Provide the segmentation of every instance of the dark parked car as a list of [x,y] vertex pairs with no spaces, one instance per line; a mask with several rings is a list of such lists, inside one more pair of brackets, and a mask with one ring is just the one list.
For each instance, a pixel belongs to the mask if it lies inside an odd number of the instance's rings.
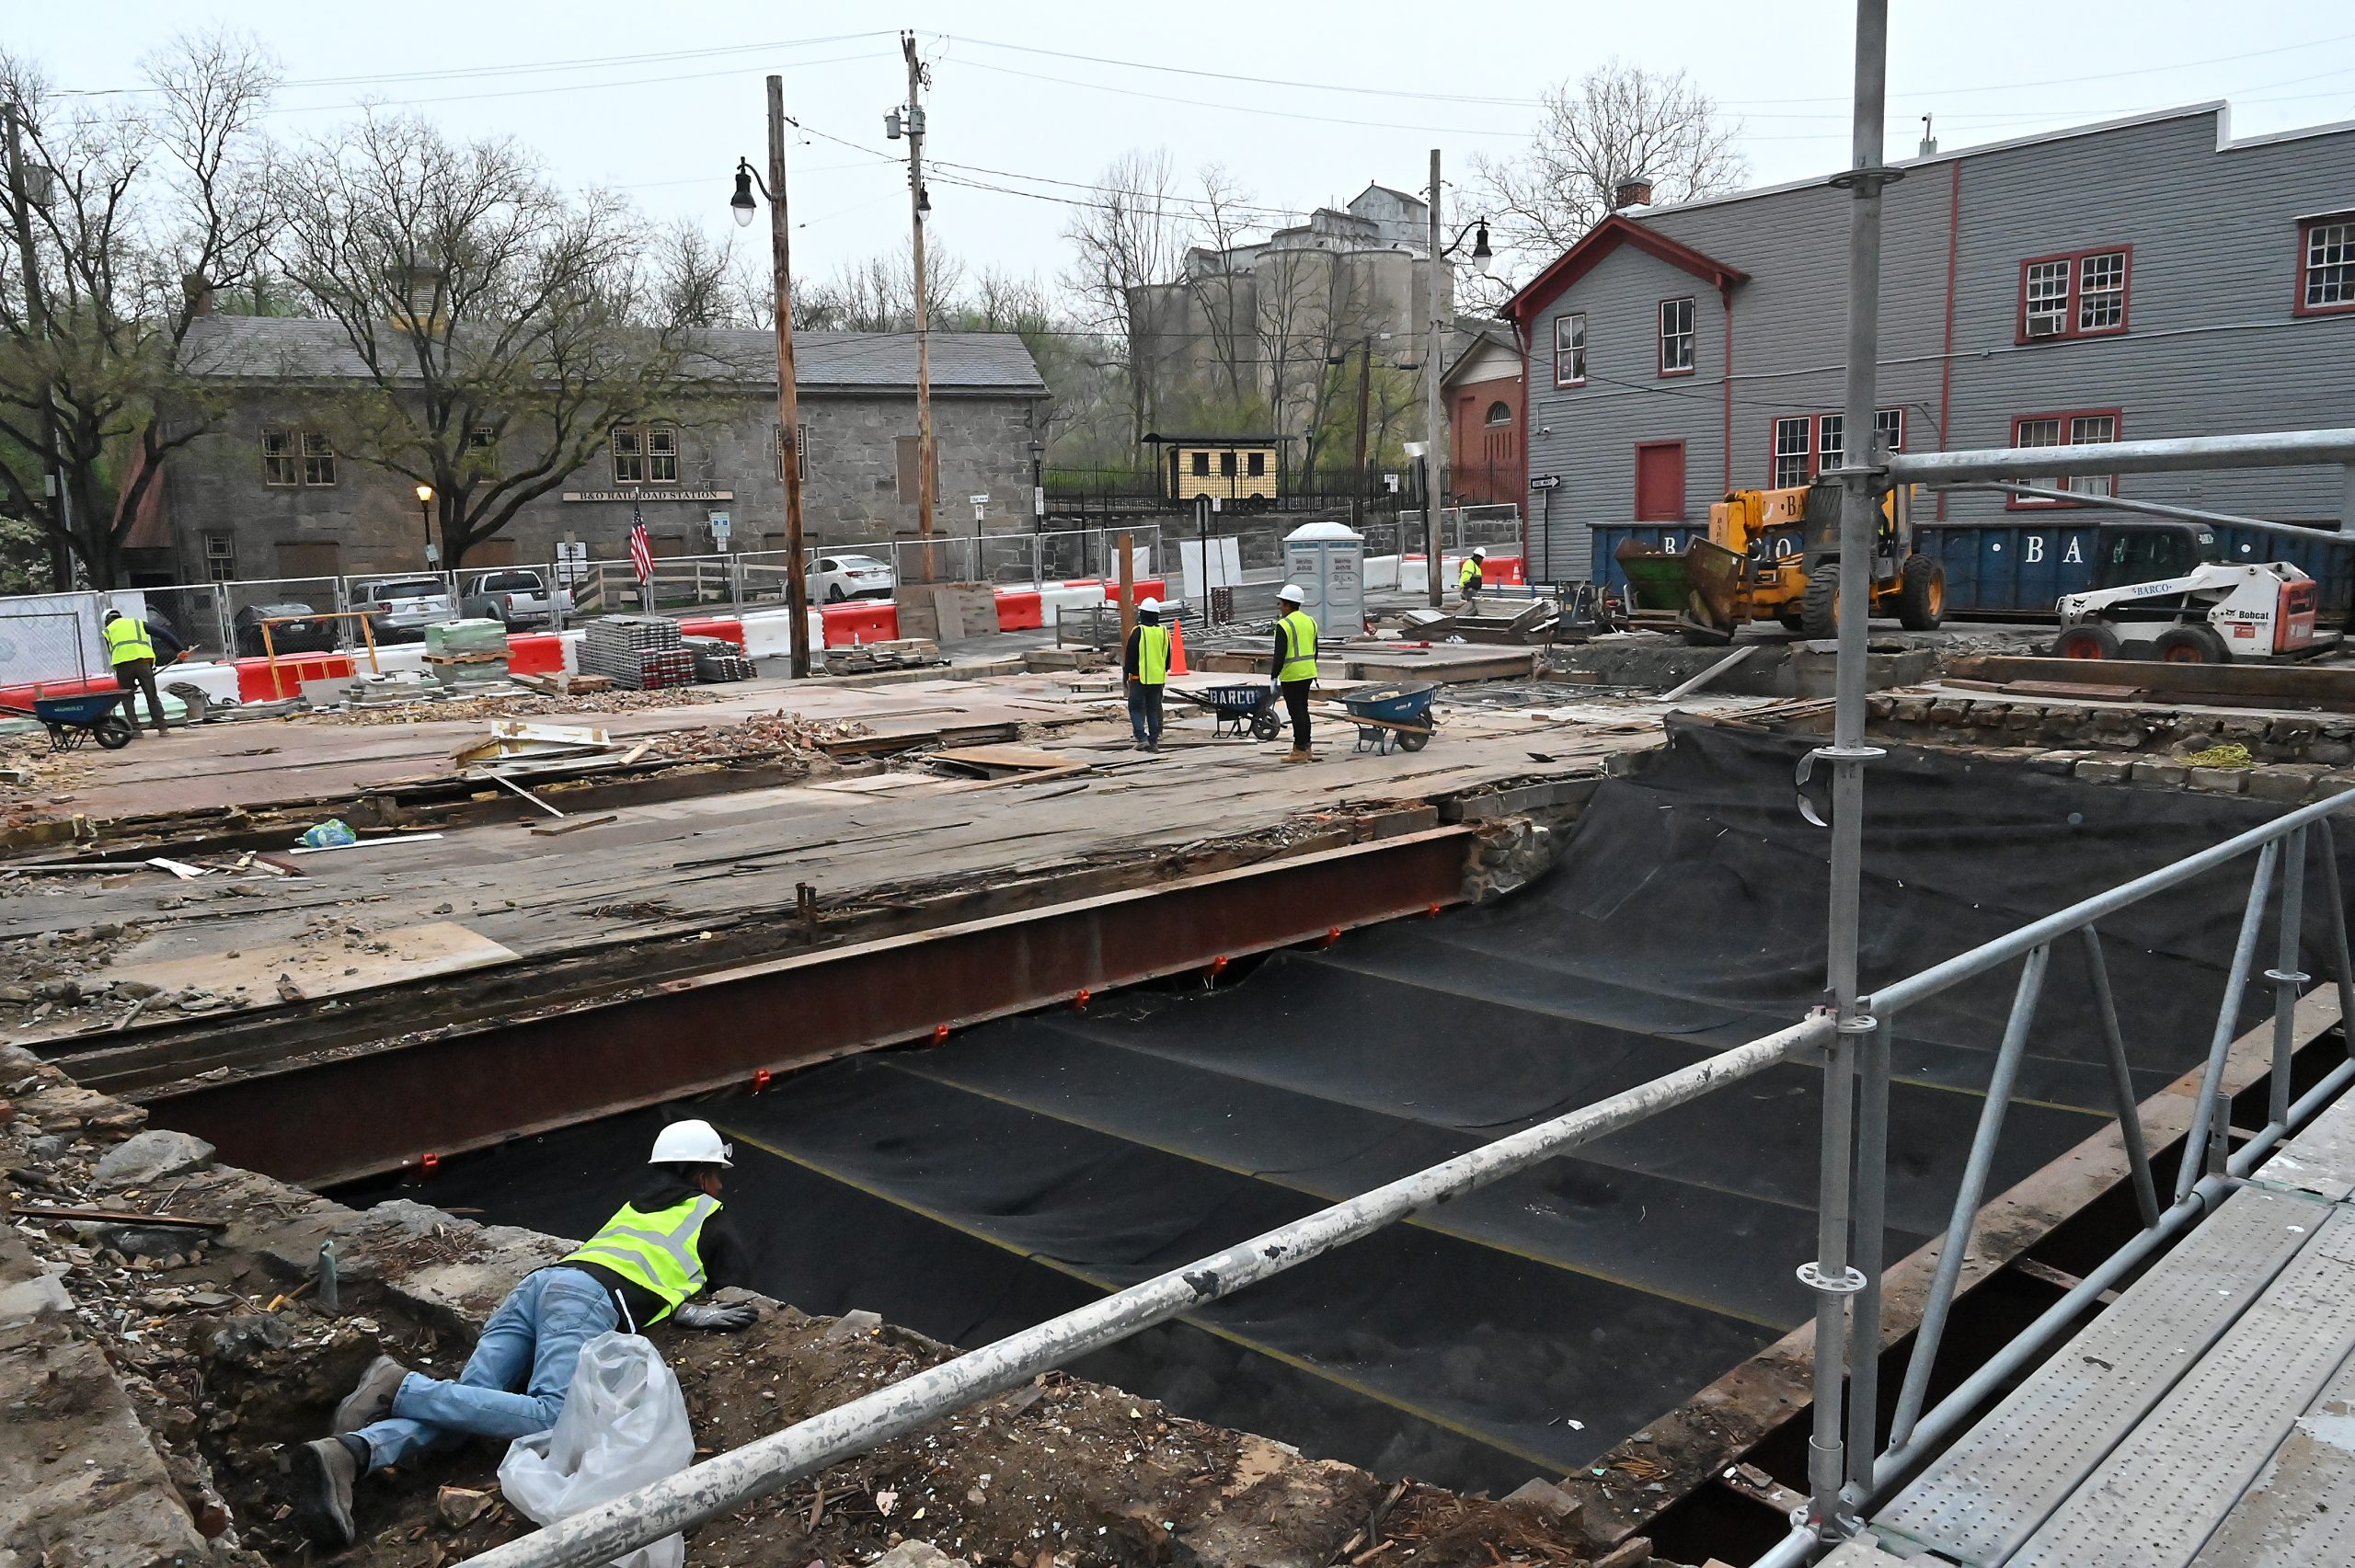
[[[273,648],[279,655],[333,651],[337,645],[334,621],[316,617],[313,607],[303,602],[248,605],[237,612],[233,623],[237,654],[246,657],[260,657]],[[271,621],[267,648],[261,623],[266,617]]]

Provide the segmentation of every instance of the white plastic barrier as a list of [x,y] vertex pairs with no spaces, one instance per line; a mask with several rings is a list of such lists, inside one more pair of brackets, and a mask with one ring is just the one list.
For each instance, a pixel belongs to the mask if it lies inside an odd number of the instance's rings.
[[185,661],[157,670],[156,676],[159,689],[178,683],[191,684],[202,691],[209,699],[218,702],[237,699],[239,695],[239,673],[235,666],[201,661]]
[[1396,589],[1399,585],[1400,559],[1396,555],[1368,556],[1364,563],[1365,585],[1368,589]]
[[1059,609],[1079,609],[1103,604],[1108,601],[1107,590],[1100,585],[1073,588],[1056,585],[1043,589],[1040,593],[1042,615],[1046,628],[1052,629],[1056,612]]
[[[791,650],[791,612],[788,609],[747,612],[740,617],[745,655],[752,658],[789,657]],[[806,612],[810,645],[814,651],[824,647],[824,628],[822,612],[814,608]]]

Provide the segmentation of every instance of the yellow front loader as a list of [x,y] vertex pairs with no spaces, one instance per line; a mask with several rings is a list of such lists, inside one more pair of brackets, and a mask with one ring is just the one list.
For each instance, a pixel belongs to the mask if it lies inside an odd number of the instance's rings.
[[[1671,624],[1694,643],[1728,641],[1749,621],[1773,619],[1813,640],[1837,635],[1836,601],[1842,563],[1838,537],[1842,487],[1834,481],[1820,480],[1803,487],[1734,491],[1711,508],[1708,538],[1694,538],[1682,554],[1661,553],[1632,539],[1621,544],[1614,556],[1626,578],[1636,624]],[[1937,560],[1915,551],[1908,486],[1885,497],[1869,569],[1872,614],[1895,616],[1908,631],[1936,630],[1943,615],[1943,571]]]

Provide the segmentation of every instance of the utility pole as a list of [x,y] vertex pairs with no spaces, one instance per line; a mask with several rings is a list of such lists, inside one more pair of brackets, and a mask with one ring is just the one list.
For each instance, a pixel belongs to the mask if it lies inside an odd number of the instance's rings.
[[908,134],[912,224],[913,302],[917,368],[916,397],[919,426],[919,532],[924,544],[923,572],[925,582],[934,580],[935,567],[932,547],[936,498],[935,442],[929,382],[927,294],[925,230],[928,202],[921,166],[925,118],[920,97],[925,74],[913,31],[902,33],[902,50],[908,74]]
[[[5,119],[7,193],[23,275],[28,329],[36,339],[47,339],[47,324],[30,221],[30,185],[25,175],[18,103],[12,100],[0,105],[0,119]],[[68,590],[73,583],[71,557],[66,539],[71,514],[64,473],[52,460],[58,442],[52,395],[44,374],[40,394],[44,452],[42,468],[52,512],[51,549],[53,589]]]
[[1436,610],[1442,605],[1442,574],[1439,509],[1442,467],[1442,443],[1444,438],[1442,384],[1446,319],[1442,303],[1443,274],[1441,150],[1432,148],[1430,155],[1428,303],[1430,310],[1430,345],[1426,355],[1425,510],[1427,583],[1430,605]]
[[1357,424],[1350,505],[1350,521],[1353,528],[1361,527],[1361,508],[1366,492],[1371,349],[1373,338],[1369,332],[1362,339],[1357,402]]
[[792,563],[787,578],[790,626],[790,673],[796,680],[810,676],[802,479],[798,444],[798,390],[791,329],[791,296],[785,127],[781,75],[766,77],[769,207],[772,233],[774,303],[778,387],[779,443],[786,508],[787,546]]

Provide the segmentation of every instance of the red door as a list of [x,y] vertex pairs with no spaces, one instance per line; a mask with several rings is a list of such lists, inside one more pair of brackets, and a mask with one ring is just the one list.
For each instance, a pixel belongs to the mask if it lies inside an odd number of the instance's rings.
[[1637,444],[1636,452],[1635,516],[1637,521],[1683,521],[1685,515],[1684,442],[1677,441]]

